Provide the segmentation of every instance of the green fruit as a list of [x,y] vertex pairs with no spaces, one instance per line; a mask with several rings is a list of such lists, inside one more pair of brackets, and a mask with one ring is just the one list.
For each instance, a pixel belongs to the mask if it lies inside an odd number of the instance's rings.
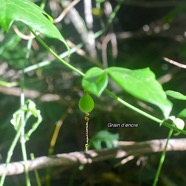
[[79,108],[82,112],[87,113],[91,112],[93,110],[94,106],[94,101],[91,96],[87,93],[86,93],[80,98],[79,102],[78,106],[79,104]]

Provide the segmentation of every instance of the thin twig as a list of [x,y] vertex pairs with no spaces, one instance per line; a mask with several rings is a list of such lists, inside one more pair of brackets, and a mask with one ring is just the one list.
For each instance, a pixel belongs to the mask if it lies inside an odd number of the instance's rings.
[[54,23],[57,23],[61,21],[71,8],[75,6],[80,0],[75,0],[71,2],[63,11],[55,20],[54,18]]
[[12,27],[16,34],[21,38],[25,40],[28,40],[32,38],[32,39],[36,37],[32,34],[30,34],[26,35],[21,32],[16,25],[13,25]]
[[166,57],[163,58],[163,59],[168,62],[172,64],[181,68],[182,68],[186,69],[186,65],[184,64],[179,63]]

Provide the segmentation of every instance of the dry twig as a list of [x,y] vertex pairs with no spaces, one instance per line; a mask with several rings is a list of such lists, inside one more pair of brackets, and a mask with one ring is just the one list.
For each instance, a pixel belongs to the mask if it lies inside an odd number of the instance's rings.
[[181,68],[182,68],[186,69],[186,65],[184,64],[179,63],[166,57],[163,58],[163,59],[168,62],[172,64]]

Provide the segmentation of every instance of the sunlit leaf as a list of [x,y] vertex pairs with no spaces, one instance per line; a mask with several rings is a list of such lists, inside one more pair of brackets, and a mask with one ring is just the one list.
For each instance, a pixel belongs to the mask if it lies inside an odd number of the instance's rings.
[[107,71],[113,80],[127,92],[132,95],[144,101],[146,101],[159,107],[162,111],[165,117],[168,117],[172,108],[172,103],[168,100],[164,91],[160,83],[155,79],[155,75],[154,74],[149,68],[140,69],[136,70],[132,70],[124,68],[116,67],[111,67],[107,69]]
[[181,100],[186,100],[186,96],[180,93],[180,92],[169,90],[167,90],[166,93],[167,95],[176,99]]
[[[35,31],[40,33],[48,37],[59,39],[65,43],[66,44],[64,39],[58,30],[49,19],[51,18],[45,11],[35,4],[28,0],[0,0],[0,26],[2,26],[7,32],[14,21],[18,21],[22,22],[28,26]],[[49,18],[48,20],[47,17]]]

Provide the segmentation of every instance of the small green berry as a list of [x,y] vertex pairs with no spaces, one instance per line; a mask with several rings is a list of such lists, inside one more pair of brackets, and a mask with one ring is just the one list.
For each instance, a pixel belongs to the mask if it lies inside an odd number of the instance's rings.
[[80,110],[85,113],[88,113],[92,111],[94,107],[94,101],[90,95],[86,92],[81,98],[80,97],[79,104],[78,105]]

